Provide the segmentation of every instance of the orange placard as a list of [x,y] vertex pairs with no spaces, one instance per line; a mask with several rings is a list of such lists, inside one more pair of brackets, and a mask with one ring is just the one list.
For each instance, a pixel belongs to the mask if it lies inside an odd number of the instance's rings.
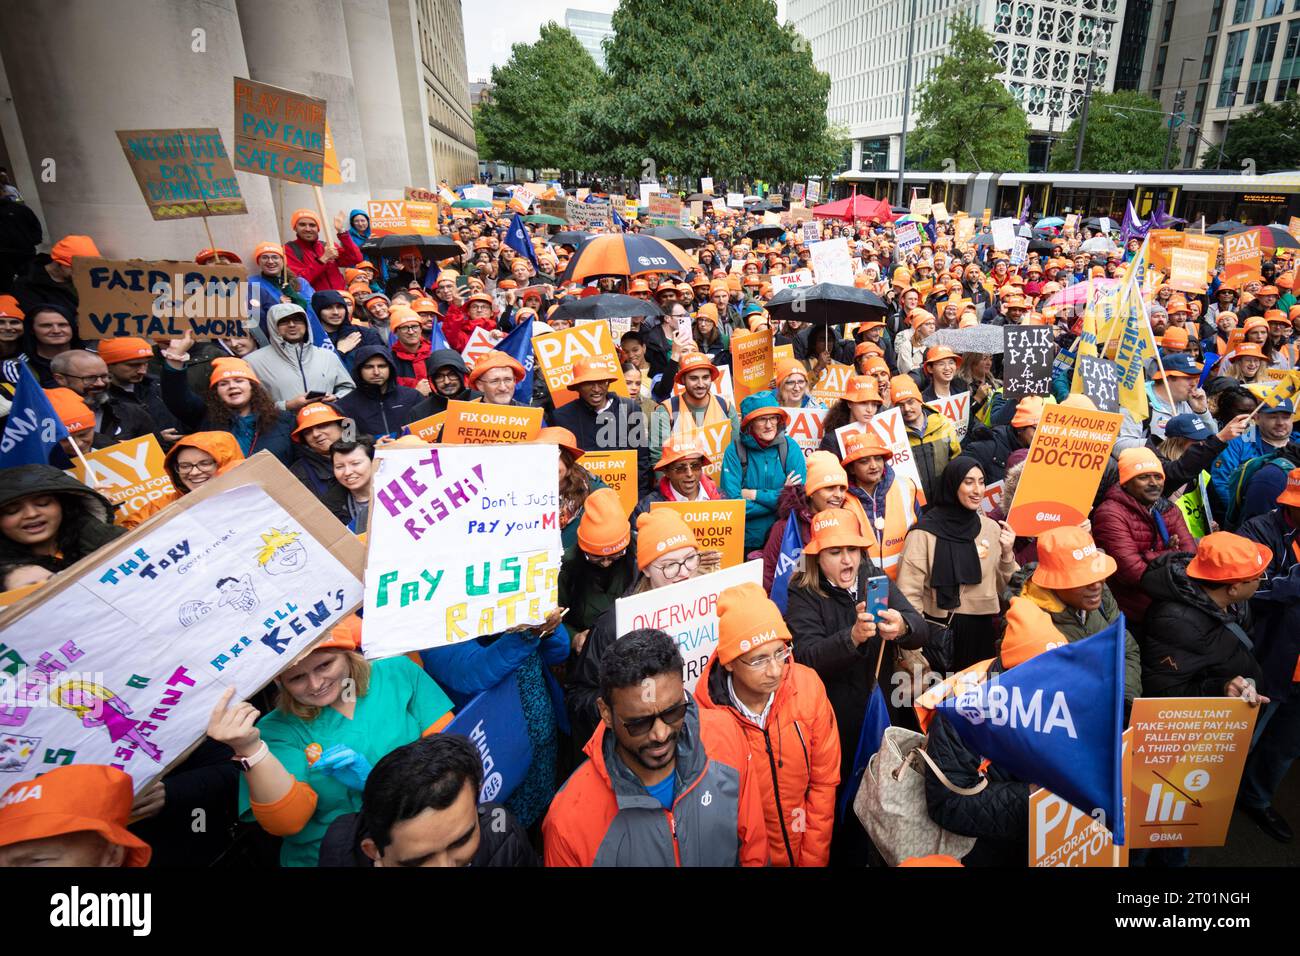
[[407,427],[410,434],[417,437],[421,440],[430,443],[436,442],[446,420],[447,412],[443,411],[434,415],[409,423]]
[[542,427],[543,412],[542,408],[499,405],[476,402],[467,402],[452,400],[448,404],[441,442],[448,444],[484,444],[513,443],[533,441]]
[[1088,515],[1103,473],[1120,430],[1123,415],[1048,404],[1045,409],[1030,446],[1028,457],[1007,518],[1008,523],[1019,536],[1033,537],[1053,527],[1079,525]]
[[715,500],[690,502],[656,502],[651,505],[651,510],[666,509],[677,511],[692,530],[700,551],[721,551],[721,568],[737,567],[744,562],[745,505],[744,500]]
[[730,341],[733,376],[732,383],[735,400],[738,402],[751,395],[771,387],[774,374],[772,351],[773,334],[769,328],[754,332],[737,330],[732,333]]
[[[533,339],[533,346],[537,361],[537,367],[544,377],[555,407],[561,407],[577,398],[577,392],[568,388],[573,378],[573,363],[584,358],[604,357],[616,370],[621,367],[607,322],[585,322],[568,329],[545,333]],[[618,377],[610,386],[610,392],[626,398],[630,395],[620,370]]]
[[1183,245],[1185,249],[1198,251],[1206,253],[1209,270],[1213,269],[1217,263],[1220,247],[1219,237],[1194,234],[1184,234],[1184,241]]
[[1170,253],[1173,248],[1183,248],[1185,233],[1170,229],[1153,229],[1148,232],[1148,260],[1153,267],[1167,274],[1170,270]]
[[84,457],[94,474],[93,479],[87,476],[85,467],[78,460],[69,472],[84,484],[96,488],[118,507],[114,519],[115,523],[129,528],[135,523],[131,519],[136,513],[149,508],[157,502],[169,500],[174,494],[173,484],[163,467],[164,453],[155,437],[150,434],[87,453]]
[[630,515],[639,500],[637,454],[635,450],[585,452],[579,462],[583,469],[602,481],[617,492],[625,513]]
[[33,593],[43,585],[39,584],[33,584],[7,591],[0,592],[0,609],[7,608]]
[[841,398],[847,389],[848,378],[854,373],[851,366],[838,363],[833,363],[826,367],[821,376],[810,391],[811,396],[829,406],[834,402]]
[[1291,216],[1288,221],[1288,231],[1292,237],[1298,241],[1300,241],[1300,217]]
[[1237,287],[1249,281],[1262,278],[1260,269],[1262,260],[1261,236],[1257,229],[1235,235],[1225,236],[1223,249],[1224,255],[1225,279],[1228,284]]
[[1168,285],[1175,289],[1194,294],[1204,293],[1207,286],[1209,265],[1206,251],[1182,248],[1170,249],[1170,269]]
[[933,289],[934,283],[932,279],[922,279],[913,283],[912,287],[918,294],[921,302],[923,302]]
[[688,434],[700,445],[710,463],[703,471],[716,485],[720,480],[723,457],[732,438],[730,419],[697,427],[690,415],[681,415],[673,430],[674,434]]
[[[1029,867],[1105,868],[1129,866],[1129,846],[1114,847],[1112,832],[1099,820],[1095,819],[1044,788],[1040,788],[1029,796]],[[1123,808],[1126,834],[1131,820],[1129,793],[1132,728],[1123,732],[1122,771]]]
[[773,357],[773,367],[782,360],[789,359],[793,360],[795,357],[792,343],[778,345],[774,344],[772,349]]
[[1178,846],[1220,846],[1224,844],[1249,746],[1259,711],[1238,698],[1144,698],[1134,701],[1130,722],[1132,729],[1132,777],[1129,789],[1130,814],[1126,841],[1134,848]]
[[427,235],[438,235],[438,204],[434,202],[423,202],[411,200],[369,200],[366,205],[372,233],[377,236],[410,234]]

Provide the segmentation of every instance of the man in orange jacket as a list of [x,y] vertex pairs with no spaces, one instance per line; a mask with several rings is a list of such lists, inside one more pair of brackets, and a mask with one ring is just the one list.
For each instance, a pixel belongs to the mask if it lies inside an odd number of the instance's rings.
[[758,866],[768,863],[768,842],[760,793],[751,774],[749,749],[730,716],[701,708],[683,685],[683,660],[672,638],[661,630],[635,630],[615,641],[601,662],[598,707],[602,721],[585,748],[590,759],[576,770],[556,796],[543,824],[545,866]]
[[836,719],[821,679],[812,668],[793,662],[790,646],[792,638],[779,610],[757,583],[743,583],[720,592],[717,603],[719,643],[696,688],[696,697],[702,709],[728,714],[743,733],[750,751],[752,770],[761,794],[771,858],[774,866],[827,866],[829,859],[841,754]]

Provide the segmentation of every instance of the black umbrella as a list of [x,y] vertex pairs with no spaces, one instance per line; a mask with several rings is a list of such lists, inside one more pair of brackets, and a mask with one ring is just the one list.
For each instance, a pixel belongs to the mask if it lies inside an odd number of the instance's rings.
[[777,225],[759,225],[748,230],[745,234],[745,238],[762,239],[775,238],[786,232],[785,227]]
[[711,195],[697,192],[687,197],[687,202],[693,202],[697,201],[706,202],[710,202],[715,197]]
[[595,234],[590,232],[578,230],[570,230],[568,231],[560,231],[548,237],[548,242],[552,245],[563,245],[576,247],[581,245]]
[[1032,239],[1027,248],[1029,252],[1044,253],[1042,252],[1050,253],[1060,243],[1056,243],[1043,239]]
[[652,236],[664,240],[684,249],[689,249],[705,244],[707,240],[695,233],[677,226],[667,225],[669,226],[658,226],[643,230],[642,234]]
[[502,185],[494,185],[492,188],[493,194],[495,198],[511,198],[512,194],[508,188]]
[[440,235],[413,235],[386,235],[374,238],[364,243],[361,249],[363,255],[377,254],[385,258],[396,256],[403,247],[418,247],[425,260],[439,260],[461,256],[465,251],[457,242],[449,237]]
[[783,289],[767,302],[767,310],[774,320],[807,322],[828,325],[857,322],[885,315],[887,308],[882,299],[871,291],[851,286],[823,283],[819,283],[812,286]]
[[1245,224],[1235,220],[1219,221],[1205,229],[1205,234],[1210,235],[1223,235],[1240,231],[1249,228]]
[[991,246],[995,243],[991,233],[984,233],[976,236],[970,241],[970,245],[974,247]]
[[649,317],[663,316],[663,311],[652,301],[642,300],[631,296],[613,293],[607,293],[583,298],[565,297],[547,320],[566,319],[576,322],[580,320],[619,318],[640,316]]

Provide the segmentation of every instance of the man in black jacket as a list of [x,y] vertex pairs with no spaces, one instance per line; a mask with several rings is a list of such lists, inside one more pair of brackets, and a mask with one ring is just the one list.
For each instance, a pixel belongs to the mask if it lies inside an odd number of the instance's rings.
[[647,423],[639,404],[631,399],[610,394],[610,385],[621,376],[617,366],[605,356],[578,359],[574,364],[571,388],[578,392],[578,399],[556,408],[550,416],[550,424],[568,429],[575,436],[578,446],[585,451],[635,450],[637,454],[639,497],[648,494],[652,486]]
[[106,445],[133,439],[157,431],[158,427],[144,406],[131,402],[113,401],[109,391],[112,378],[104,360],[96,353],[74,348],[55,356],[51,361],[51,371],[56,384],[74,391],[95,415],[97,435],[104,437]]
[[366,344],[356,348],[353,354],[356,389],[337,401],[336,406],[342,415],[356,422],[358,433],[374,436],[395,435],[406,425],[420,417],[414,414],[416,407],[425,400],[418,390],[398,384],[396,380],[397,370],[392,354],[385,345]]
[[386,338],[374,329],[350,321],[348,303],[338,290],[324,290],[313,294],[311,301],[312,308],[335,347],[336,351],[342,356],[350,372],[355,372],[359,359],[357,350],[363,346],[386,346]]
[[[154,357],[153,349],[147,341],[138,338],[120,337],[100,340],[98,344],[98,354],[105,361],[110,379],[105,405],[112,410],[128,404],[142,410],[152,422],[156,436],[165,449],[181,437],[179,423],[162,401],[160,385],[156,377],[149,375],[148,368]],[[115,411],[115,417],[121,419],[123,414]]]
[[1044,407],[1044,400],[1038,396],[1026,396],[1017,403],[1014,414],[1009,424],[972,429],[963,453],[976,459],[983,471],[986,484],[992,484],[1004,479],[1006,471],[1006,461],[1012,452],[1030,446]]
[[320,865],[351,867],[513,867],[541,865],[521,825],[503,805],[478,802],[484,771],[475,746],[467,738],[452,734],[434,734],[398,748],[379,760],[366,780],[361,812],[338,817],[331,825],[321,842]]
[[461,354],[453,349],[440,349],[432,352],[426,360],[432,391],[412,411],[412,422],[446,411],[449,400],[470,401],[480,397],[479,392],[467,387],[466,380],[469,371]]

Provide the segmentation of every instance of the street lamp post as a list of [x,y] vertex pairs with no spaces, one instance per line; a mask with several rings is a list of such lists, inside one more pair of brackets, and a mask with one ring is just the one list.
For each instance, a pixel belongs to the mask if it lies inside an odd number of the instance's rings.
[[1219,145],[1218,154],[1216,161],[1216,170],[1221,169],[1222,161],[1225,155],[1225,149],[1228,138],[1232,109],[1235,104],[1236,98],[1241,94],[1236,89],[1237,78],[1234,78],[1233,88],[1225,120],[1223,137]]
[[1183,57],[1180,65],[1178,85],[1175,95],[1172,114],[1169,120],[1169,129],[1162,169],[1169,169],[1175,133],[1174,118],[1181,112],[1185,104],[1186,93],[1183,87],[1183,79],[1186,62],[1194,61],[1195,57]]
[[1084,99],[1080,112],[1080,121],[1075,151],[1074,172],[1079,172],[1081,167],[1084,142],[1086,134],[1090,101],[1094,78],[1094,60],[1097,41],[1100,34],[1100,30],[1094,30],[1088,56]]
[[904,182],[907,128],[909,120],[910,102],[917,8],[917,0],[911,0],[910,10],[907,55],[905,75],[902,126],[900,137],[899,167],[896,204],[900,206],[904,204],[905,187]]

